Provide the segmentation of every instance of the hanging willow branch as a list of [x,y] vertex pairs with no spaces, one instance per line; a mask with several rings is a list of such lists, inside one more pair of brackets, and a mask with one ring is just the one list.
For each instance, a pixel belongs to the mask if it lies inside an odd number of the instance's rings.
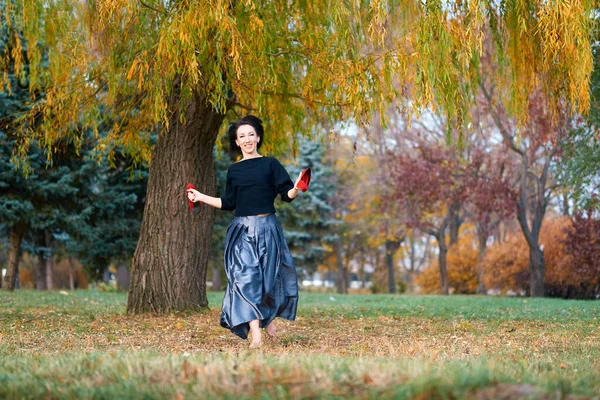
[[[135,158],[148,158],[151,152],[144,133],[169,124],[172,113],[184,114],[185,106],[197,91],[222,113],[232,106],[231,99],[265,118],[272,127],[271,149],[281,148],[293,132],[310,132],[319,121],[352,119],[365,125],[374,111],[385,110],[392,100],[403,96],[417,114],[421,109],[440,107],[457,126],[470,120],[469,109],[481,78],[479,65],[484,40],[489,36],[495,42],[499,92],[513,117],[526,122],[529,95],[538,89],[546,92],[551,110],[570,103],[572,112],[584,112],[590,107],[589,82],[593,66],[590,40],[593,27],[593,1],[467,0],[463,1],[359,0],[258,1],[188,0],[166,10],[162,1],[98,0],[46,0],[12,1],[0,0],[0,19],[5,40],[0,48],[0,89],[9,93],[14,82],[7,77],[11,74],[27,79],[31,92],[43,93],[42,117],[20,118],[22,137],[39,137],[47,144],[92,128],[96,132],[99,121],[109,118],[113,126],[110,135],[102,138],[99,146],[104,150],[124,145]],[[175,81],[179,81],[181,100],[176,110],[168,103]],[[294,96],[277,96],[293,92]]]

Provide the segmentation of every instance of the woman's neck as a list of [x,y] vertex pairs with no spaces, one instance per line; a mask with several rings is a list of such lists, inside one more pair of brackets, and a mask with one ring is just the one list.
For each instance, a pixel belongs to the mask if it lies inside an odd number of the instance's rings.
[[256,152],[256,153],[250,155],[244,154],[243,155],[242,161],[245,160],[256,158],[263,157],[263,156]]

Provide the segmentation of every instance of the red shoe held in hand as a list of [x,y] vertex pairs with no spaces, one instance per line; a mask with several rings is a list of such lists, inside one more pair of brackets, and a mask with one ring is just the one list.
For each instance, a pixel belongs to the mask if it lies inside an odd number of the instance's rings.
[[300,180],[298,181],[297,188],[304,192],[308,190],[311,178],[312,172],[311,168],[310,167],[303,170],[300,177]]
[[[200,206],[200,202],[193,202],[188,199],[189,207],[190,211],[194,211],[195,212],[199,211]],[[191,184],[187,184],[186,189],[186,195],[189,189],[192,189],[196,190],[196,188]]]

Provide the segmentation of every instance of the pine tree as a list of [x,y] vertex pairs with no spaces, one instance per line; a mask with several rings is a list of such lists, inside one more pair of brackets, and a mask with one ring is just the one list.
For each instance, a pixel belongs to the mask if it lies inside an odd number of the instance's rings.
[[[226,233],[228,227],[233,217],[233,213],[219,210],[215,214],[214,226],[213,233],[211,237],[211,250],[209,263],[212,279],[212,289],[216,291],[220,291],[225,283],[225,279],[223,263],[224,245]],[[215,145],[214,156],[214,166],[217,184],[217,195],[220,196],[225,193],[227,170],[231,163],[234,162],[235,154],[230,154],[226,151],[219,151]]]
[[129,264],[134,253],[141,225],[148,172],[143,166],[134,169],[130,159],[119,152],[112,161],[112,168],[105,156],[91,152],[78,159],[80,166],[77,172],[77,183],[79,190],[75,207],[78,211],[70,215],[67,222],[63,227],[66,234],[63,239],[68,254],[75,256],[88,270],[93,277],[98,278],[111,263]]
[[333,219],[331,202],[336,193],[335,178],[331,169],[326,162],[324,144],[319,140],[313,141],[305,139],[299,139],[299,154],[297,163],[287,163],[285,167],[293,181],[303,169],[310,167],[313,171],[309,191],[301,194],[291,203],[278,202],[276,206],[282,222],[286,229],[286,238],[297,268],[304,269],[306,273],[312,273],[316,271],[319,264],[323,262],[326,249],[324,245],[331,234]]
[[[37,289],[52,288],[52,245],[54,233],[60,233],[60,227],[65,225],[71,213],[77,212],[75,198],[78,192],[73,167],[67,161],[69,157],[64,152],[50,163],[42,150],[34,144],[31,145],[28,160],[33,172],[27,179],[23,176],[22,171],[18,171],[10,160],[14,144],[5,133],[0,133],[1,148],[0,153],[0,221],[11,227],[9,256],[11,263],[8,270],[5,288],[13,290],[17,272],[18,258],[22,240],[27,230],[32,251],[40,257]],[[15,239],[15,233],[21,236]],[[74,151],[70,158],[75,157]]]
[[[26,80],[21,80],[14,74],[14,65],[8,72],[6,76],[12,91],[0,91],[0,194],[0,223],[6,226],[9,238],[7,272],[2,281],[1,289],[14,290],[18,270],[18,266],[21,250],[21,244],[30,219],[33,213],[33,206],[29,200],[20,196],[6,196],[7,190],[10,186],[9,178],[3,174],[11,168],[9,161],[12,154],[12,142],[6,134],[13,123],[13,117],[27,110],[27,105],[30,100],[30,96]],[[13,33],[9,26],[9,20],[1,19],[0,24],[0,55],[9,52],[14,48],[10,45],[9,36]],[[25,182],[19,181],[20,185]]]

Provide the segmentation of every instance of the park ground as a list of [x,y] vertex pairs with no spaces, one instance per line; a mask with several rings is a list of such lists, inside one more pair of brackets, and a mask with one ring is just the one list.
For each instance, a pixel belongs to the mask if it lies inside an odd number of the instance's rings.
[[279,321],[280,338],[267,340],[260,351],[247,350],[247,344],[218,325],[222,293],[209,293],[210,310],[202,313],[174,313],[165,316],[125,314],[126,294],[94,291],[40,292],[22,290],[12,293],[0,292],[0,398],[62,399],[97,398],[191,399],[202,398],[299,398],[536,399],[600,399],[600,301],[464,296],[346,295],[302,293],[296,322]]

